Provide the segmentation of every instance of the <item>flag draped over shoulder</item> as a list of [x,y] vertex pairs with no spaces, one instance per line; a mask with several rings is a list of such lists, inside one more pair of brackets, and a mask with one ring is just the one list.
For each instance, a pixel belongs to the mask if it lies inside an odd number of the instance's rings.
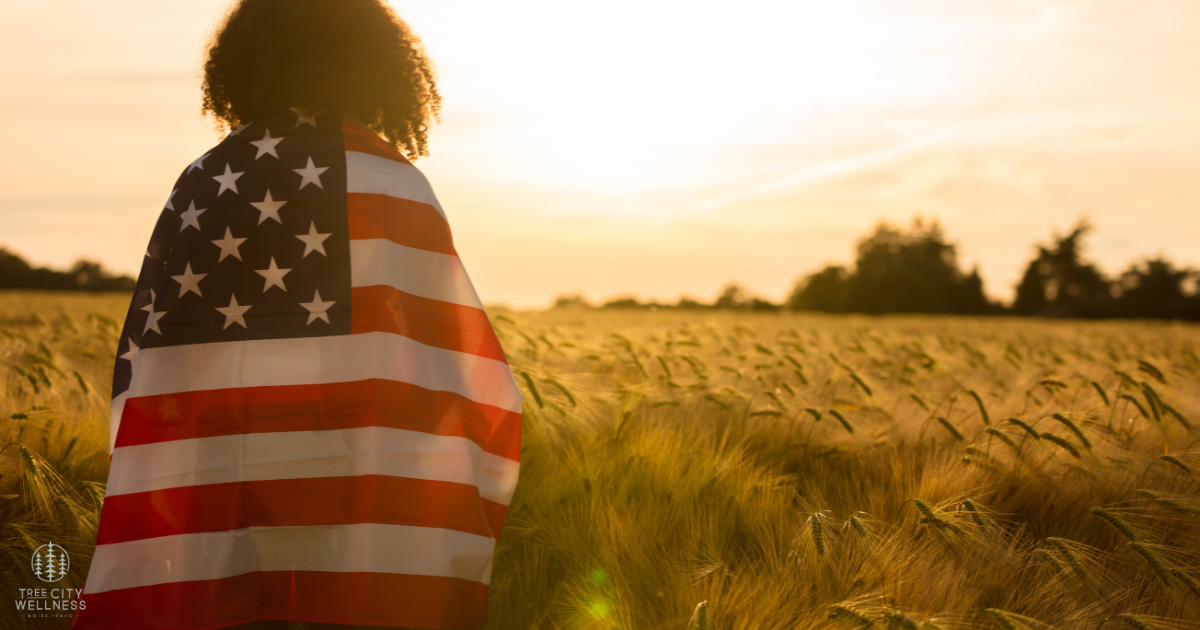
[[209,153],[191,163],[180,177],[153,232],[120,342],[113,387],[111,465],[97,545],[73,627],[214,629],[261,619],[433,628],[470,628],[485,624],[493,551],[518,477],[522,400],[496,336],[455,251],[443,211],[423,174],[368,129],[339,116],[284,109],[242,125]]

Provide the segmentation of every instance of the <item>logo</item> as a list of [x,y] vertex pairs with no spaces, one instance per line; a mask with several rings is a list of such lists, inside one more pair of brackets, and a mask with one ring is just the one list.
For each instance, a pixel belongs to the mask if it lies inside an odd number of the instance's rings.
[[[86,602],[82,600],[82,589],[68,588],[23,588],[19,589],[20,598],[14,600],[15,607],[26,619],[39,618],[70,618],[73,611],[86,609]],[[43,582],[54,583],[64,580],[70,569],[70,557],[62,546],[50,542],[36,549],[31,558],[31,569],[35,576]]]
[[51,542],[36,549],[31,559],[31,566],[36,577],[45,582],[58,582],[66,576],[70,567],[69,554],[61,547]]

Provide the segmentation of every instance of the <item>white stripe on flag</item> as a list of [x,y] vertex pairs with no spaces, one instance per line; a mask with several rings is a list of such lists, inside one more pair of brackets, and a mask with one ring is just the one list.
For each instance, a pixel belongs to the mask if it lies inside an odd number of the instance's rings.
[[347,182],[347,192],[377,194],[420,202],[433,206],[445,218],[445,213],[424,174],[414,166],[393,160],[369,154],[346,150]]
[[482,498],[508,506],[518,477],[520,463],[485,451],[467,438],[442,436],[385,427],[362,427],[340,430],[245,434],[179,440],[118,448],[112,460],[105,496],[112,496],[190,486],[251,481],[368,475],[379,475],[458,483],[477,487]]
[[407,247],[384,239],[350,240],[351,268],[351,287],[361,287],[383,285],[390,286],[412,295],[482,309],[481,303],[459,257],[430,251]]
[[233,531],[178,535],[96,546],[84,593],[95,593],[177,582],[219,579],[259,571],[375,572],[460,578],[487,584],[490,578],[494,539],[446,529],[367,523],[363,524],[292,527],[254,527]]
[[127,391],[113,398],[110,409],[110,437],[109,449],[110,456],[114,449],[122,416],[126,400],[130,396]]
[[521,396],[507,364],[493,359],[425,345],[406,337],[381,332],[353,335],[211,343],[141,349],[129,391],[129,398],[195,391],[255,387],[335,383],[379,379],[409,383],[429,390],[454,392],[476,402],[521,413]]

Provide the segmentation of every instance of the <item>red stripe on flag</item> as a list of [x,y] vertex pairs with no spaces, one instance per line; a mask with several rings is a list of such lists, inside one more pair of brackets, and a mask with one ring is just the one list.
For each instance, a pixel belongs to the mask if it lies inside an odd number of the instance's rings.
[[342,130],[346,151],[355,151],[389,159],[407,164],[412,163],[393,147],[369,129],[345,119],[343,121]]
[[154,491],[107,497],[96,544],[101,545],[173,535],[237,530],[249,527],[278,527],[372,523],[449,529],[494,538],[492,525],[503,522],[507,507],[480,498],[477,487],[457,483],[376,475],[267,480],[180,487]]
[[499,540],[506,517],[509,506],[485,499],[481,499],[482,506],[492,534],[493,538]]
[[350,240],[385,239],[404,246],[456,256],[449,227],[436,208],[425,203],[386,195],[365,193],[348,193],[347,204]]
[[392,333],[415,340],[425,345],[474,355],[507,363],[505,355],[485,312],[477,308],[413,295],[384,284],[352,288],[351,334],[377,332]]
[[177,440],[240,434],[333,430],[374,426],[394,428],[470,439],[486,451],[516,461],[520,455],[521,415],[504,409],[475,402],[455,393],[435,391],[396,381],[373,379],[356,382],[211,390],[131,398],[126,401],[115,448]]
[[306,571],[253,572],[223,579],[172,583],[83,595],[85,609],[77,612],[70,627],[83,629],[144,630],[167,628],[182,630],[212,630],[261,619],[438,629],[475,628],[486,624],[488,585],[456,578],[380,573],[349,573]]

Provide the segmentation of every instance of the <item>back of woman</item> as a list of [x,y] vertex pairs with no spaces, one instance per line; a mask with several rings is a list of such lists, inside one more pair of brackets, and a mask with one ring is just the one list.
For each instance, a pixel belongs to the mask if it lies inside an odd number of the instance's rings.
[[518,478],[522,400],[501,348],[455,250],[444,212],[426,179],[409,161],[426,153],[426,131],[440,104],[430,64],[408,28],[380,0],[244,0],[235,5],[212,41],[206,66],[204,109],[231,128],[225,140],[184,168],[154,229],[121,339],[113,384],[112,463],[94,557],[73,628],[276,628],[289,621],[383,627],[470,628],[485,624],[492,553]]

